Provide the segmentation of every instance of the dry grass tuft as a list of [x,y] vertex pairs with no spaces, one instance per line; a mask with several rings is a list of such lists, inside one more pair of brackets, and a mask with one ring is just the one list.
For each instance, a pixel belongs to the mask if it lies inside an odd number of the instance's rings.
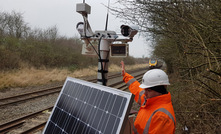
[[[79,77],[96,75],[97,73],[97,67],[93,66],[90,66],[87,68],[80,69],[73,72],[72,72],[67,69],[56,69],[58,68],[53,69],[49,69],[45,68],[37,69],[33,67],[27,67],[24,66],[22,69],[18,70],[2,72],[0,72],[0,89],[5,88],[18,87],[22,87],[34,85],[39,85],[46,84],[52,82],[60,82],[65,80],[67,76],[72,77]],[[126,66],[126,70],[132,70],[138,68],[146,67],[148,65],[144,64],[140,64],[138,65],[131,65]],[[110,65],[109,68],[109,72],[119,72],[121,71],[121,67],[116,65]]]

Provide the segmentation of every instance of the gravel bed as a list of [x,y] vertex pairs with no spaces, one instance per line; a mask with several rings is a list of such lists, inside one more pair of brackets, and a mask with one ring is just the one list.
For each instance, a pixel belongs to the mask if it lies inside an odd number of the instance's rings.
[[[0,125],[23,116],[27,115],[49,107],[54,106],[55,103],[59,94],[57,94],[59,93],[47,96],[42,96],[44,97],[34,99],[30,101],[20,103],[15,105],[7,106],[0,107]],[[64,82],[58,82],[54,83],[51,83],[47,85],[35,86],[31,87],[19,88],[6,89],[0,90],[0,98],[4,98],[8,96],[11,96],[25,93],[35,91],[42,90],[40,89],[46,88],[58,86],[64,84]],[[138,110],[138,105],[135,103],[133,103],[132,109],[137,110]]]
[[[55,103],[59,94],[57,94],[59,93],[48,96],[45,96],[31,100],[30,102],[30,100],[26,102],[21,102],[21,103],[8,106],[4,106],[0,107],[0,125],[1,125],[12,120],[14,120],[20,117],[33,113],[38,111],[49,107],[54,106]],[[13,88],[1,89],[0,92],[0,99],[12,96],[26,93],[30,92],[37,91],[47,88],[52,87],[59,86],[64,84],[64,80],[63,82],[56,82],[50,83],[46,85],[39,85],[21,88]],[[97,78],[93,76],[87,76],[89,77],[84,77],[78,79],[88,79]]]
[[3,124],[12,120],[14,120],[18,118],[38,111],[49,107],[54,105],[57,99],[58,95],[59,94],[53,94],[55,95],[46,96],[39,98],[33,99],[33,100],[22,103],[16,105],[1,107],[0,110],[0,124]]
[[3,98],[5,98],[11,96],[22,94],[35,91],[38,91],[45,88],[53,87],[61,85],[63,85],[64,82],[53,82],[55,83],[51,83],[46,85],[39,85],[27,87],[20,88],[22,87],[15,88],[11,88],[1,89],[0,92],[0,99]]

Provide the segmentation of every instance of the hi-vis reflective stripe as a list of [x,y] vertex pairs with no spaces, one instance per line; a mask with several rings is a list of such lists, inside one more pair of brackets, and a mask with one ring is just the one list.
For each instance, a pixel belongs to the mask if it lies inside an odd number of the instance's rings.
[[134,82],[137,80],[134,78],[133,78],[129,80],[126,84],[128,87]]
[[148,120],[148,122],[147,122],[143,132],[143,134],[148,134],[151,121],[152,117],[156,112],[160,111],[166,114],[171,118],[174,123],[175,126],[175,120],[171,113],[167,110],[164,108],[160,108],[156,110],[152,113],[152,114]]
[[140,91],[138,101],[137,103],[140,105],[141,105],[141,97],[145,92],[145,90],[141,90],[143,91]]

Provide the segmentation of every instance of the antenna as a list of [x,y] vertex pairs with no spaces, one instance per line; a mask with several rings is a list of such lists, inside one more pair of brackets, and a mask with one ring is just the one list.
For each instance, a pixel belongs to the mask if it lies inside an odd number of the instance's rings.
[[[118,38],[118,36],[115,31],[107,31],[109,12],[110,8],[110,0],[108,0],[107,16],[105,30],[99,31],[95,31],[95,33],[91,30],[87,17],[88,14],[90,14],[91,8],[88,4],[84,3],[78,3],[76,6],[76,11],[82,15],[84,19],[84,22],[79,22],[76,27],[78,31],[81,36],[81,39],[84,40],[84,41],[86,45],[83,45],[82,50],[84,49],[87,50],[83,52],[86,52],[81,54],[85,54],[89,56],[90,49],[91,51],[90,44],[94,50],[98,55],[99,59],[98,60],[98,65],[97,82],[98,84],[107,85],[108,66],[109,60],[109,56],[118,57],[116,56],[126,57],[128,54],[128,49],[127,42],[129,42],[133,41],[133,38],[136,34],[138,32],[136,28],[125,25],[123,25],[119,28],[121,28],[121,32],[124,37],[125,38]],[[91,42],[92,40],[96,43],[98,42],[98,44],[96,48],[95,48]],[[118,44],[120,43],[117,44],[113,42],[118,41],[122,43]],[[110,51],[110,50],[112,51],[110,55]],[[93,55],[91,52],[90,54]],[[85,2],[85,0],[82,1]]]
[[108,21],[109,14],[109,10],[110,0],[108,0],[108,7],[107,11],[106,22],[105,31],[107,31]]

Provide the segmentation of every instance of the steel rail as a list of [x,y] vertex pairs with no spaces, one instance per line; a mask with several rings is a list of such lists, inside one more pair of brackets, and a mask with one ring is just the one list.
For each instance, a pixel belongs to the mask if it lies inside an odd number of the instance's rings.
[[44,122],[34,127],[24,131],[25,132],[20,133],[23,134],[31,134],[36,131],[40,130],[44,130],[43,129],[45,126],[47,122]]
[[29,114],[24,116],[8,122],[1,125],[0,126],[0,133],[4,133],[9,131],[13,129],[19,125],[23,124],[25,121],[26,120],[33,117],[37,116],[43,113],[43,111],[50,110],[54,107],[48,107],[48,108],[40,110],[34,113]]
[[[8,122],[4,124],[0,125],[0,133],[5,133],[10,131],[18,127],[22,126],[25,122],[25,120],[35,117],[36,117],[42,114],[44,112],[42,111],[48,110],[53,108],[53,106],[48,108],[47,108],[31,114],[24,116],[14,120]],[[108,85],[110,87],[114,87],[118,89],[124,90],[128,89],[127,85],[121,81],[118,81],[118,82]],[[44,127],[46,123],[47,122],[44,122],[23,132],[21,133],[31,133],[38,130],[42,130]],[[143,73],[136,75],[133,77],[135,78],[139,81],[141,80]],[[112,75],[108,78],[110,79],[118,77],[119,77],[122,75],[119,73]],[[58,88],[62,88],[62,86],[55,86],[57,87],[52,87],[52,89]],[[22,96],[29,95],[32,93],[25,93],[27,94],[22,94]],[[129,73],[133,73],[137,72],[138,70],[134,70],[136,71],[132,71]],[[97,79],[91,79],[87,81],[94,81]],[[50,93],[48,93],[44,95],[40,95],[43,96],[50,95]],[[60,92],[60,90],[58,91],[54,91],[54,93],[59,92]],[[51,88],[48,88],[44,90],[48,90]],[[37,98],[37,96],[36,96],[32,98]],[[142,69],[139,70],[140,71],[142,71]],[[37,92],[38,91],[34,92],[37,93]],[[30,100],[30,99],[31,98],[27,99]],[[15,97],[10,97],[13,98]],[[17,96],[19,96],[18,94]],[[3,99],[5,99],[4,97]]]
[[[0,107],[1,107],[14,104],[23,102],[37,98],[50,95],[51,94],[59,93],[63,86],[64,85],[60,85],[58,86],[47,88],[42,89],[37,91],[25,93],[13,96],[2,98],[0,98]],[[109,76],[108,77],[109,80],[117,77],[119,77],[122,75],[119,73],[114,74]],[[138,71],[147,70],[144,68],[142,69],[141,69],[129,71],[129,73],[134,73]],[[110,85],[110,87],[113,87],[123,82],[121,81],[118,82],[114,84]],[[86,78],[83,79],[91,82],[96,82],[96,79],[91,79],[87,80]]]
[[[0,101],[2,103],[4,104],[0,104],[0,107],[9,105],[18,103],[27,101],[28,100],[34,100],[32,99],[38,98],[44,96],[50,95],[55,93],[59,93],[60,91],[60,89],[53,88],[49,91],[51,92],[47,92],[50,90],[44,91],[39,91],[31,93],[29,93],[26,95],[24,95],[24,94],[20,96],[21,95],[13,96],[13,99],[17,99],[18,100],[13,100],[15,101],[8,99],[3,100],[5,101],[1,100]],[[30,95],[32,96],[27,96]],[[26,98],[21,98],[24,97]],[[5,103],[3,102],[6,101]],[[8,101],[10,102],[7,102]]]

